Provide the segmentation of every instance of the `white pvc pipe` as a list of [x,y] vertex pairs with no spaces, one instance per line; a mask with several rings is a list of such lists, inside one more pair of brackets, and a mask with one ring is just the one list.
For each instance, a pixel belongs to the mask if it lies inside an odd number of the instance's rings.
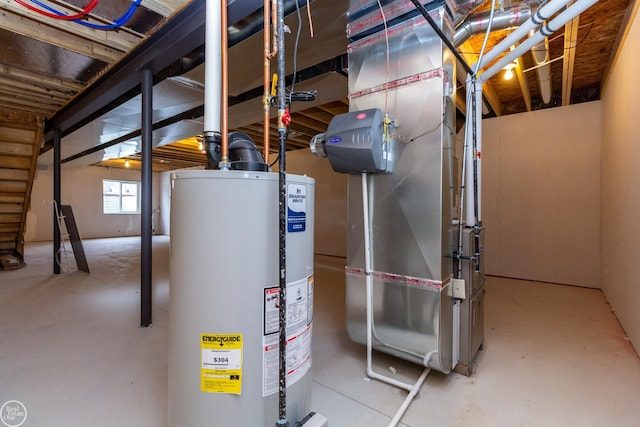
[[403,416],[407,409],[410,404],[415,397],[430,371],[430,368],[425,368],[415,384],[403,402],[401,406],[387,427],[395,427]]
[[[564,6],[571,0],[551,0],[549,3],[541,7],[533,13],[531,17],[499,43],[489,52],[483,57],[478,69],[480,70],[490,63],[500,55],[509,50],[511,46],[515,44],[527,35],[530,31],[535,29]],[[476,69],[475,63],[472,69]]]
[[522,55],[533,47],[541,42],[547,37],[564,26],[568,22],[596,3],[599,0],[578,0],[534,34],[508,54],[488,69],[479,77],[478,81],[485,82],[499,72],[506,65]]
[[408,395],[389,425],[389,427],[396,426],[411,402],[416,395],[431,369],[426,368],[417,380],[415,384],[411,385],[377,373],[373,371],[372,362],[372,354],[373,306],[373,283],[371,255],[370,222],[367,173],[362,173],[363,222],[364,234],[364,242],[366,302],[367,351],[367,367],[366,372],[368,377],[375,379],[408,391]]
[[223,2],[216,0],[206,0],[205,31],[205,80],[204,103],[204,132],[220,132],[221,128],[221,97],[222,88],[221,84],[222,80],[221,71],[222,67],[221,52],[221,9]]
[[474,199],[473,170],[473,128],[472,123],[475,115],[472,109],[473,86],[472,81],[468,75],[466,88],[467,92],[466,100],[467,104],[467,110],[465,128],[464,151],[464,157],[463,172],[465,181],[464,190],[464,208],[465,220],[464,222],[467,227],[471,227],[475,225]]
[[482,218],[481,200],[482,202],[482,82],[476,82],[475,87],[475,94],[476,100],[475,104],[476,132],[476,151],[477,149],[476,158],[477,166],[476,170],[477,190],[477,194],[476,194],[478,210],[476,219],[479,224]]

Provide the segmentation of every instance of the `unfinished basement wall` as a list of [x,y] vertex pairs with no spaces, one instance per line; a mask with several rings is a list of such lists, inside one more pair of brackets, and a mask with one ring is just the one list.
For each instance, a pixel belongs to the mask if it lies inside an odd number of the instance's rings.
[[[346,217],[347,195],[347,175],[333,172],[327,159],[322,159],[315,156],[306,148],[287,152],[287,173],[310,176],[315,179],[315,220],[314,253],[324,255],[346,257]],[[163,172],[159,179],[161,190],[159,197],[160,203],[160,222],[159,229],[170,236],[171,172]],[[277,173],[277,163],[272,170]],[[271,161],[276,159],[272,156]]]
[[[103,208],[102,195],[102,179],[141,181],[141,171],[125,169],[88,166],[85,167],[63,168],[61,174],[61,198],[62,204],[67,204],[72,206],[80,234],[83,239],[94,238],[131,236],[140,235],[141,215],[105,215],[101,212]],[[27,217],[25,241],[48,241],[53,239],[53,224],[51,202],[53,198],[53,171],[51,166],[46,169],[37,170],[31,197],[31,207]],[[153,192],[152,201],[154,209],[159,206],[159,174],[153,173]],[[156,215],[154,219],[154,228],[159,222]]]
[[640,37],[640,18],[637,13],[612,71],[602,98],[603,107],[601,196],[602,262],[602,289],[636,350],[640,354],[640,264],[638,260],[638,243],[640,239],[640,230],[637,219],[640,212],[640,167],[638,163],[640,158],[640,135],[638,131],[638,111],[640,111],[640,82],[637,77],[637,71],[640,66],[640,52],[636,44]]
[[286,165],[288,173],[303,175],[307,175],[315,179],[315,221],[314,252],[318,254],[342,257],[346,257],[346,239],[347,231],[346,224],[347,202],[347,175],[334,172],[326,158],[320,158],[312,154],[309,149],[301,149],[287,152]]
[[598,288],[600,284],[600,188],[601,102],[597,101],[483,120],[483,188],[482,217],[486,230],[485,240],[486,274],[515,278]]

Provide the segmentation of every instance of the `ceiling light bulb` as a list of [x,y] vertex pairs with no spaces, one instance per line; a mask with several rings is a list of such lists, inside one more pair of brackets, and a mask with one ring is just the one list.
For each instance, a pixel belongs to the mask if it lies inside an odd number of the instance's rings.
[[130,163],[129,160],[125,160],[125,163],[124,164],[126,168],[129,168],[130,167]]
[[505,80],[509,80],[513,78],[513,72],[511,68],[509,68],[505,70],[504,78]]

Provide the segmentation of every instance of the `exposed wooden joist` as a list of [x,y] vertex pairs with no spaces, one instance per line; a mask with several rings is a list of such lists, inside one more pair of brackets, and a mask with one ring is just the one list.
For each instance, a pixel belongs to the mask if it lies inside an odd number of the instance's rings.
[[0,101],[0,108],[10,109],[17,112],[42,115],[47,117],[52,114],[55,110],[48,109],[42,108],[38,108],[30,107],[13,103]]
[[[521,90],[527,111],[529,112],[532,111],[532,103],[530,91],[527,79],[523,72],[523,66],[522,57],[518,57],[515,62],[515,70]],[[514,50],[516,46],[514,45],[509,49]]]
[[142,6],[159,14],[165,17],[169,16],[189,1],[181,0],[143,0]]
[[604,70],[601,81],[600,90],[601,96],[604,96],[609,81],[614,68],[617,62],[620,52],[626,41],[634,18],[637,16],[640,11],[640,0],[630,0],[623,18],[618,34],[612,47],[608,62]]
[[61,103],[65,103],[69,97],[69,95],[58,91],[49,89],[36,85],[0,76],[0,86],[2,86],[6,89],[10,88],[14,91],[22,91],[31,95],[38,96],[45,96],[58,101]]
[[84,86],[77,82],[72,81],[35,72],[26,70],[0,63],[0,76],[4,76],[8,78],[16,79],[22,81],[61,91],[70,95],[81,90]]
[[17,89],[12,86],[5,86],[3,89],[4,93],[11,96],[15,96],[17,98],[22,99],[26,98],[30,100],[34,100],[56,109],[65,104],[66,100],[54,97],[50,95],[39,93],[26,91],[22,89]]
[[575,62],[577,43],[577,39],[579,24],[579,16],[577,16],[565,25],[564,36],[563,72],[562,83],[562,105],[565,106],[570,104],[571,100],[571,92],[573,77]]
[[[69,21],[55,20],[32,11],[14,2],[0,2],[0,9],[17,14],[48,26],[53,25],[66,33],[75,35],[104,45],[116,49],[127,51],[137,44],[142,38],[141,36],[132,34],[126,30],[118,31],[105,31],[91,28]],[[92,22],[102,24],[105,22],[89,20]],[[58,40],[51,40],[54,45]]]
[[124,54],[124,49],[117,50],[103,44],[72,34],[65,32],[10,11],[6,11],[0,14],[0,28],[34,39],[50,44],[90,57],[109,63],[114,62]]
[[28,111],[53,112],[59,107],[56,106],[44,105],[38,102],[27,99],[23,99],[16,97],[6,96],[0,95],[0,103],[8,108],[25,109]]

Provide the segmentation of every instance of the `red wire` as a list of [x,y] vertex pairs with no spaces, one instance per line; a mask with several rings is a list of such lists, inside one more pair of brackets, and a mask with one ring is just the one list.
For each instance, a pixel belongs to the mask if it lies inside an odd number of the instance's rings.
[[56,19],[65,20],[69,20],[84,19],[87,14],[97,6],[99,0],[92,0],[81,12],[73,15],[59,15],[52,13],[46,11],[33,6],[21,0],[14,0],[19,4],[31,10],[48,17]]

